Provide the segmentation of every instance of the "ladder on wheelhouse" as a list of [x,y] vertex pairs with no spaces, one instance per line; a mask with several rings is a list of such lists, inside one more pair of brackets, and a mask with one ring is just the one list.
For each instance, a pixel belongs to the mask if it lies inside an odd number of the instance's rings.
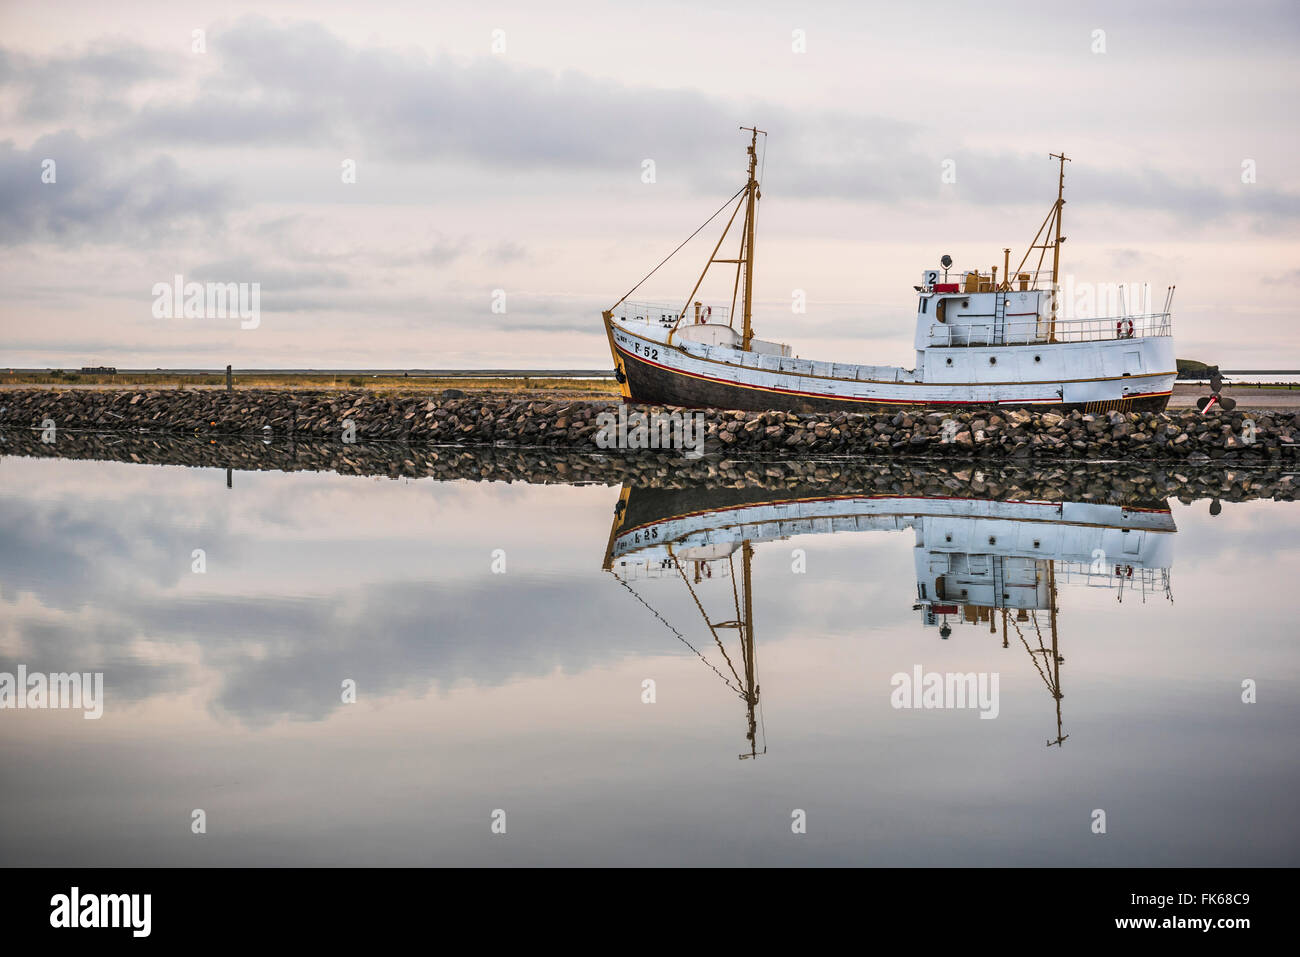
[[1005,608],[1007,596],[1005,592],[1006,584],[1003,556],[997,555],[991,555],[992,567],[992,582],[993,600],[992,604],[994,608]]

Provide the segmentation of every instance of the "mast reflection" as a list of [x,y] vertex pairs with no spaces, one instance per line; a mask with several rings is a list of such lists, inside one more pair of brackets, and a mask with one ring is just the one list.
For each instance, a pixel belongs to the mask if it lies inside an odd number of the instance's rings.
[[[1118,600],[1172,599],[1170,572],[1175,521],[1164,499],[1122,504],[949,496],[826,494],[818,488],[664,489],[624,485],[617,503],[603,567],[685,644],[745,703],[747,745],[742,760],[766,753],[756,667],[752,563],[756,545],[803,535],[871,531],[913,531],[917,596],[912,609],[921,612],[923,626],[937,628],[940,639],[949,640],[955,624],[1001,632],[1003,648],[1011,647],[1011,634],[1024,647],[1054,702],[1057,733],[1046,744],[1059,747],[1069,736],[1063,728],[1058,594],[1062,585],[1106,589]],[[645,583],[681,579],[719,656],[718,665],[652,606]],[[725,616],[710,615],[706,594],[721,592],[728,598]],[[727,647],[731,630],[739,647],[734,657]]]

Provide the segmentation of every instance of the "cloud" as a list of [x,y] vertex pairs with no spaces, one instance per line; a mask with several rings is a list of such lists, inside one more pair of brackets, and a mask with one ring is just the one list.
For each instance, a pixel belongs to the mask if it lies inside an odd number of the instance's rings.
[[[254,200],[238,196],[222,181],[186,173],[170,155],[147,150],[263,151],[272,163],[286,151],[325,147],[348,150],[384,163],[450,163],[469,169],[626,177],[647,157],[697,191],[723,194],[736,176],[737,106],[702,91],[628,87],[571,70],[551,71],[485,58],[464,62],[414,51],[354,46],[315,22],[279,24],[252,16],[214,34],[208,47],[217,67],[200,81],[196,92],[129,107],[127,97],[136,84],[175,76],[160,56],[128,46],[92,45],[81,53],[38,57],[6,52],[0,58],[0,88],[18,91],[22,110],[65,115],[81,84],[89,84],[113,128],[91,140],[69,130],[43,137],[25,152],[5,143],[0,151],[0,242],[37,239],[113,241],[128,236],[158,238]],[[759,115],[778,138],[767,185],[787,199],[828,199],[910,206],[956,201],[981,206],[1038,204],[1054,184],[1054,171],[1043,155],[968,149],[940,157],[918,124],[840,110],[800,111],[757,103],[744,112]],[[1070,170],[1071,199],[1092,206],[1161,211],[1197,223],[1245,213],[1267,227],[1300,215],[1300,196],[1260,186],[1237,189],[1179,181],[1155,168],[1116,169],[1080,163]],[[42,189],[37,173],[45,156],[59,160],[59,186]],[[488,257],[498,263],[518,262],[517,247],[501,243]],[[432,262],[448,263],[464,249],[435,246]],[[955,162],[956,183],[944,184],[938,174],[945,159]]]
[[[201,231],[208,234],[221,227],[231,200],[231,190],[224,184],[200,180],[186,173],[172,157],[162,153],[143,158],[124,153],[116,139],[84,139],[73,131],[65,131],[41,137],[24,151],[10,142],[0,143],[0,244],[49,241],[70,244],[85,242],[162,242],[182,232]],[[42,182],[45,160],[53,160],[54,182]]]
[[145,84],[174,79],[180,74],[174,62],[161,53],[140,45],[117,40],[103,40],[89,44],[82,52],[35,56],[0,47],[0,91],[9,101],[11,117],[27,121],[49,122],[74,117],[98,120],[125,118],[131,111],[128,99],[135,90]]

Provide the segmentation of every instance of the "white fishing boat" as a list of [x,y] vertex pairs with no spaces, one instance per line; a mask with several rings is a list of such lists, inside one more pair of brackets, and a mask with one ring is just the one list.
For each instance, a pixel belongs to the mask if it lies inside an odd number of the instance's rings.
[[[923,269],[918,285],[914,343],[916,360],[914,369],[799,358],[788,345],[755,337],[752,326],[755,224],[760,188],[756,170],[758,128],[745,128],[750,134],[747,182],[705,225],[736,203],[730,218],[694,288],[682,304],[631,302],[629,298],[661,265],[602,315],[619,384],[626,401],[685,407],[808,412],[893,410],[901,407],[946,408],[1002,406],[1090,411],[1164,410],[1176,377],[1170,310],[1174,289],[1168,287],[1161,312],[1094,318],[1068,318],[1060,315],[1059,277],[1066,155],[1051,154],[1061,164],[1057,198],[1015,270],[1005,249],[1003,268],[955,270],[946,254],[936,268]],[[717,264],[736,267],[730,306],[695,299],[709,269]],[[739,252],[732,259],[718,253],[743,209]]]

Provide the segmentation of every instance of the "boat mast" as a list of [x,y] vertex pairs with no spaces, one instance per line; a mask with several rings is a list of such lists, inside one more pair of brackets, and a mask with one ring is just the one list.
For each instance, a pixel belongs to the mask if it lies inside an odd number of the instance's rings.
[[749,754],[739,754],[740,759],[757,757],[757,722],[755,710],[758,702],[759,690],[756,679],[755,644],[753,629],[752,583],[751,569],[753,546],[750,540],[745,539],[742,546],[742,557],[744,605],[743,616],[737,624],[742,644],[742,651],[745,676],[745,690],[743,695],[747,706],[747,739],[750,747]]
[[759,197],[756,174],[757,160],[756,143],[758,133],[766,133],[754,127],[741,129],[751,132],[751,143],[748,149],[748,169],[746,222],[742,257],[744,265],[745,286],[743,304],[743,326],[742,349],[750,352],[753,335],[751,320],[752,316],[752,296],[754,253],[754,237],[756,202]]
[[[1045,742],[1047,746],[1060,746],[1070,736],[1063,731],[1061,677],[1061,666],[1066,659],[1060,654],[1058,624],[1059,605],[1058,600],[1058,588],[1054,559],[1047,559],[1038,563],[1038,583],[1046,583],[1048,600],[1047,613],[1050,636],[1050,647],[1044,644],[1044,637],[1037,610],[1029,611],[1021,609],[1011,623],[1054,701],[1056,717],[1056,738]],[[1038,647],[1032,649],[1018,623],[1031,620],[1037,637]],[[1008,617],[1005,607],[1003,613],[1003,648],[1008,646],[1006,631]]]
[[[741,579],[737,585],[734,555],[729,558],[736,618],[716,622],[710,618],[680,561],[673,551],[671,543],[667,545],[668,556],[674,564],[735,680],[734,686],[719,670],[714,669],[746,704],[746,739],[749,752],[737,755],[741,759],[755,758],[766,753],[766,742],[759,750],[757,740],[760,732],[757,710],[761,689],[757,681],[753,619],[752,588],[752,563],[754,548],[751,540],[744,539],[741,550],[742,564]],[[735,629],[740,640],[741,660],[744,678],[740,676],[719,634],[719,629]],[[700,582],[699,572],[701,561],[695,560],[696,583]]]
[[[1048,249],[1053,251],[1051,288],[1052,294],[1048,342],[1057,342],[1055,331],[1059,305],[1059,281],[1060,247],[1067,237],[1061,235],[1061,218],[1065,201],[1063,197],[1064,183],[1064,163],[1071,160],[1062,153],[1048,156],[1059,160],[1058,197],[1040,226],[1015,272],[1018,278],[1034,250],[1038,250],[1040,254],[1032,275],[1033,288],[1040,288],[1044,257]],[[1003,279],[1002,289],[1011,290],[1011,275],[1008,271]]]
[[1060,248],[1063,238],[1061,234],[1063,207],[1065,203],[1063,196],[1064,182],[1064,163],[1070,160],[1063,153],[1048,155],[1059,160],[1058,198],[1055,209],[1055,237],[1053,245],[1053,264],[1052,275],[1053,291],[1051,323],[1049,341],[1056,341],[1055,332],[1060,291],[1059,269],[1060,255]]
[[[748,148],[748,176],[746,184],[742,187],[700,227],[652,270],[613,306],[603,312],[603,317],[607,323],[613,318],[613,311],[731,203],[736,201],[736,206],[721,235],[684,305],[677,313],[666,337],[667,344],[672,345],[674,336],[680,324],[686,317],[695,296],[713,264],[733,264],[737,267],[729,325],[734,323],[734,309],[743,267],[745,290],[743,301],[744,320],[742,346],[743,351],[750,351],[753,334],[751,321],[752,315],[753,243],[757,200],[761,198],[757,176],[757,135],[767,133],[754,127],[740,128],[751,133],[751,143]],[[743,204],[746,209],[740,252],[737,259],[719,259],[717,254]],[[700,321],[697,302],[696,322]]]
[[1047,746],[1061,746],[1068,735],[1064,734],[1062,728],[1061,701],[1063,697],[1060,682],[1060,666],[1064,659],[1059,653],[1058,622],[1058,596],[1054,560],[1049,560],[1048,585],[1049,583],[1050,609],[1049,616],[1051,644],[1050,654],[1051,658],[1049,670],[1053,676],[1049,686],[1055,700],[1057,733],[1055,740],[1047,742]]

